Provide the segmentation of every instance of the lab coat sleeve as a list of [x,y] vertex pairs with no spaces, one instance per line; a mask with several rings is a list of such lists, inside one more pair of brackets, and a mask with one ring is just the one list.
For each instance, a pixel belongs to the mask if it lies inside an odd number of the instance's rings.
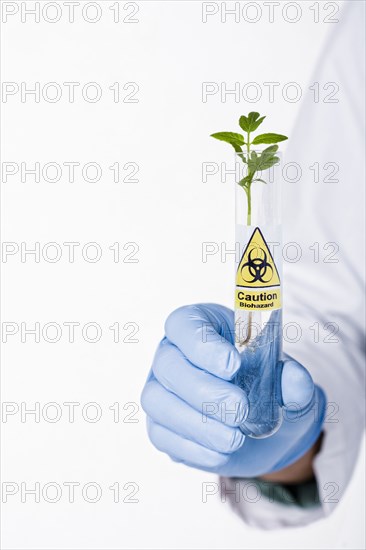
[[[339,88],[334,103],[315,102],[311,94],[305,98],[284,159],[285,163],[297,163],[301,170],[301,179],[296,182],[283,181],[284,253],[283,287],[284,293],[284,350],[305,366],[311,373],[315,382],[326,391],[327,406],[322,447],[314,461],[314,470],[319,492],[320,506],[305,509],[272,502],[265,498],[245,498],[246,491],[239,491],[239,499],[234,497],[236,479],[223,478],[226,488],[234,492],[227,498],[236,512],[248,523],[264,529],[305,525],[330,514],[341,500],[352,475],[357,458],[364,427],[365,304],[365,234],[364,105],[365,73],[364,30],[363,26],[365,3],[348,1],[325,46],[322,57],[312,80],[322,86],[326,83],[335,83]],[[319,182],[314,176],[314,162],[319,166]],[[249,480],[241,480],[242,485]]]

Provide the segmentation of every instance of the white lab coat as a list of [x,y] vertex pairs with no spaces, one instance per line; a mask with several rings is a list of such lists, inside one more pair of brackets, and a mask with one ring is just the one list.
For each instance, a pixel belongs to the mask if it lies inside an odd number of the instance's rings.
[[[307,509],[275,503],[263,498],[255,502],[242,498],[237,503],[232,495],[230,502],[236,512],[248,523],[264,529],[305,525],[330,514],[340,500],[351,477],[358,454],[364,426],[365,302],[365,235],[364,102],[365,80],[364,33],[365,2],[347,2],[338,22],[332,31],[312,80],[322,86],[328,82],[337,82],[340,88],[335,97],[339,99],[339,103],[316,103],[309,94],[302,107],[283,162],[298,162],[302,169],[302,179],[296,183],[284,183],[283,232],[283,243],[296,242],[302,247],[302,258],[297,262],[284,261],[284,325],[294,323],[288,334],[289,338],[295,338],[299,325],[303,333],[296,343],[284,342],[284,350],[304,365],[311,373],[315,382],[324,388],[327,395],[328,406],[322,447],[314,462],[314,466],[321,506]],[[330,174],[334,167],[328,165],[323,173],[322,167],[331,161],[339,164],[339,172],[332,177],[339,178],[339,183],[321,181],[324,175]],[[314,182],[313,171],[308,168],[319,162],[320,182]],[[226,489],[233,489],[237,480],[225,478]],[[319,262],[314,261],[316,247],[319,242]],[[330,333],[338,324],[339,330],[337,334]],[[325,243],[335,243],[340,249],[335,253],[335,246]],[[291,248],[291,257],[295,258],[295,248]],[[339,343],[329,341],[338,337]]]

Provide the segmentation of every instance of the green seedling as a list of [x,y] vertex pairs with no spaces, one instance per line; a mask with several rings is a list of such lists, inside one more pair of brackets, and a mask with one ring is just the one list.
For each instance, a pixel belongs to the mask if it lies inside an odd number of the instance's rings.
[[[251,135],[260,125],[266,117],[256,112],[251,112],[246,116],[241,116],[239,120],[240,127],[246,132],[246,137],[239,133],[229,132],[220,132],[212,134],[211,137],[230,144],[235,150],[240,159],[247,165],[247,175],[237,183],[245,190],[247,198],[247,225],[251,225],[251,187],[253,182],[258,181],[266,184],[266,181],[258,177],[258,173],[267,170],[276,164],[280,160],[276,155],[278,148],[278,143],[288,139],[286,136],[273,133],[266,133],[257,135],[251,142]],[[258,154],[255,150],[251,150],[251,145],[259,145],[263,144],[271,145]]]

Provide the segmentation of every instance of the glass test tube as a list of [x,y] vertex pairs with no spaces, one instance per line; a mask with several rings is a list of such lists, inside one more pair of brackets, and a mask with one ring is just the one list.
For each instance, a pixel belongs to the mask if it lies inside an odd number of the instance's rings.
[[235,320],[235,345],[241,356],[242,363],[234,381],[248,395],[249,407],[247,416],[240,428],[244,434],[254,438],[265,438],[277,431],[282,421],[280,382],[282,367],[282,260],[280,174],[280,163],[263,172],[261,176],[267,183],[256,181],[251,184],[251,211],[248,217],[248,203],[246,194],[243,188],[236,184],[236,241],[240,251],[236,261]]

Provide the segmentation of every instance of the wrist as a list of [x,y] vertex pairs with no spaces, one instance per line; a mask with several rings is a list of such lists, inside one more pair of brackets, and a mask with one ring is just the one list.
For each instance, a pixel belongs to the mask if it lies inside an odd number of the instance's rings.
[[260,479],[282,484],[294,484],[306,482],[314,478],[313,461],[315,457],[320,450],[322,445],[323,431],[316,441],[308,451],[295,462],[283,469],[260,476]]

